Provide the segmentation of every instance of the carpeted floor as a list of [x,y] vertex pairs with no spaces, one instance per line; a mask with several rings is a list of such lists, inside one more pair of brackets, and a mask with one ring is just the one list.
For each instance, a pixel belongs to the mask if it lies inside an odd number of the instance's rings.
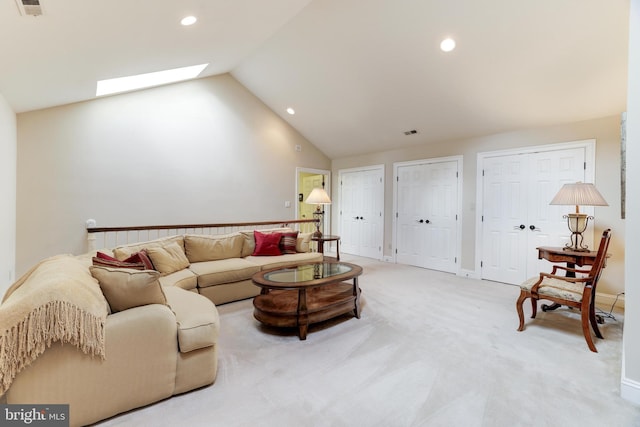
[[[299,341],[295,331],[269,330],[253,319],[251,299],[219,306],[221,321],[218,376],[215,384],[105,421],[100,426],[380,426],[640,426],[640,409],[619,397],[622,332],[622,314],[614,313],[617,320],[607,319],[601,327],[605,340],[595,339],[599,354],[589,351],[580,328],[579,313],[563,308],[546,314],[540,310],[537,319],[527,319],[525,332],[516,332],[518,320],[515,309],[518,287],[457,277],[453,275],[346,255],[343,259],[365,267],[360,280],[363,306],[361,320],[346,316],[334,321],[311,327],[306,341]],[[525,314],[530,315],[530,304],[525,304]]]

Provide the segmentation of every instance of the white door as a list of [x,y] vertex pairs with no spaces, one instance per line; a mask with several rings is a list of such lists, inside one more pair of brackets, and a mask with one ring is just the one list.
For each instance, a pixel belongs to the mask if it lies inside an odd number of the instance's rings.
[[575,148],[489,157],[485,158],[482,165],[483,172],[482,183],[483,188],[482,235],[482,278],[513,284],[517,284],[540,271],[546,271],[546,261],[538,260],[536,246],[562,246],[568,241],[569,233],[566,222],[562,217],[565,213],[572,211],[570,207],[549,205],[550,201],[564,183],[585,181],[586,148]]
[[448,272],[455,272],[457,260],[458,202],[458,161],[444,161],[419,164],[400,165],[396,169],[396,242],[396,262]]
[[384,170],[381,166],[370,169],[358,170],[340,171],[340,233],[341,239],[340,248],[341,252],[379,259],[382,259],[383,231],[384,224],[383,213],[384,187],[383,180]]

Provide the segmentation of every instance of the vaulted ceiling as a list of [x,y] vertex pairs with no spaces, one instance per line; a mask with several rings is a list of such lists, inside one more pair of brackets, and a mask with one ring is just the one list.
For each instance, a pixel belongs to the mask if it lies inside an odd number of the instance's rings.
[[[420,144],[443,143],[449,140],[616,115],[626,109],[628,0],[539,0],[530,2],[507,0],[134,0],[40,0],[43,16],[21,16],[15,0],[0,0],[0,92],[17,113],[95,98],[96,80],[205,63],[209,63],[201,77],[228,72],[332,159]],[[446,54],[438,48],[445,36],[456,39],[456,49]],[[185,15],[195,15],[199,21],[186,28],[178,22]],[[286,114],[287,107],[295,108],[296,115]],[[417,130],[407,137],[403,132]]]

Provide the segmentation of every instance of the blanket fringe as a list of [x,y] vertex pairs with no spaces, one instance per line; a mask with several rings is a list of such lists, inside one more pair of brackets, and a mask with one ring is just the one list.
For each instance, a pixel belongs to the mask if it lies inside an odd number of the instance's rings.
[[104,361],[105,354],[104,320],[88,313],[77,306],[65,301],[52,301],[34,310],[19,323],[15,325],[10,329],[0,333],[0,396],[5,393],[18,373],[23,369],[28,366],[54,342],[58,341],[74,345],[84,353],[93,357],[98,356]]

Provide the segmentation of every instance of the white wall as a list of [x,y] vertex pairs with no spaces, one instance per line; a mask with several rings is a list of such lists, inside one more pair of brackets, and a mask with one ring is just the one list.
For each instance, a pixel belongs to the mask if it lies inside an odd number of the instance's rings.
[[16,115],[0,93],[0,223],[0,297],[15,279],[16,220],[16,149],[17,144],[16,127]]
[[622,395],[640,405],[640,284],[637,266],[640,259],[640,205],[640,149],[640,0],[631,0],[629,39],[627,115],[627,177],[626,182],[627,188],[626,221],[630,224],[626,232],[626,270],[625,293],[626,298],[623,353],[622,382],[621,387]]
[[[95,218],[99,226],[116,226],[290,219],[295,217],[295,209],[283,207],[287,199],[295,207],[296,166],[329,170],[330,160],[233,78],[229,74],[54,108],[18,114],[17,227],[17,271],[22,272],[44,257],[59,253],[81,253],[85,251],[85,220]],[[296,145],[303,147],[301,152],[295,150]]]
[[[332,160],[332,171],[335,177],[340,169],[379,164],[384,164],[386,172],[385,183],[385,255],[391,255],[393,207],[393,163],[398,162],[458,155],[463,155],[464,172],[463,177],[462,225],[463,243],[461,258],[461,268],[473,271],[475,267],[476,181],[477,153],[489,151],[590,139],[596,139],[596,185],[611,206],[595,209],[595,236],[599,235],[604,228],[612,227],[613,235],[610,250],[613,255],[609,260],[607,268],[599,286],[599,291],[604,294],[615,295],[624,291],[624,223],[621,219],[620,196],[620,116],[613,116],[594,120],[504,133],[482,137],[435,143],[355,157],[336,159]],[[338,218],[337,206],[332,206],[334,218]],[[338,185],[333,186],[333,198],[337,197]],[[333,221],[334,229],[339,221]]]

